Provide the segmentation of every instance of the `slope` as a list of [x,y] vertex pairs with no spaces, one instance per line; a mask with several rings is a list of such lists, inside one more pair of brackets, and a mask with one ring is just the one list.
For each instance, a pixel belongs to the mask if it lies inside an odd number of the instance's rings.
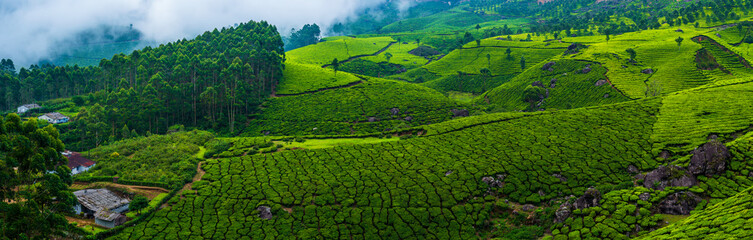
[[[598,63],[565,59],[567,60],[556,60],[536,65],[511,80],[475,99],[475,104],[486,105],[487,109],[495,112],[502,111],[534,110],[543,109],[568,109],[616,103],[631,100],[613,87],[606,76],[608,70]],[[526,90],[533,87],[538,89],[542,92],[533,98],[526,98]]]
[[452,109],[463,109],[464,107],[435,91],[431,89],[412,84],[374,78],[367,78],[359,84],[298,95],[273,98],[263,104],[263,111],[251,122],[243,136],[275,135],[279,136],[312,135],[340,135],[374,133],[445,121],[451,119],[454,115]]
[[749,188],[713,206],[712,206],[700,213],[691,216],[686,219],[664,228],[655,231],[639,239],[750,239],[753,235],[753,202],[753,188]]

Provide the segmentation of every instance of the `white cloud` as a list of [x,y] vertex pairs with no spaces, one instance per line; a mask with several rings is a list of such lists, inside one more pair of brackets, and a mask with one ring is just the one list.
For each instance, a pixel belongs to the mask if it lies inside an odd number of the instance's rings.
[[[46,57],[53,51],[59,51],[60,43],[71,38],[78,33],[104,25],[125,26],[131,24],[143,33],[146,39],[161,42],[166,42],[184,38],[190,39],[205,31],[251,20],[259,21],[265,20],[277,26],[281,32],[286,33],[293,27],[298,28],[307,23],[316,23],[326,28],[336,21],[351,17],[366,8],[375,6],[389,0],[17,0],[9,1],[1,0],[0,6],[0,58],[12,58],[19,67],[26,66]],[[411,5],[406,3],[399,6],[406,8]],[[400,0],[400,2],[409,2],[409,0]]]

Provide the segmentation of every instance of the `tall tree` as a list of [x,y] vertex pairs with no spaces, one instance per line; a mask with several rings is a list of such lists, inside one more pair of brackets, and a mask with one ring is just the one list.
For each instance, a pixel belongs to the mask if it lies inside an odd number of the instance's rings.
[[0,215],[0,238],[7,239],[38,239],[71,238],[69,230],[72,228],[62,214],[71,212],[76,200],[75,196],[67,189],[72,182],[70,171],[65,164],[67,160],[61,153],[65,148],[56,129],[50,125],[43,128],[38,128],[38,123],[34,118],[22,123],[18,115],[10,114],[4,118],[0,117],[0,153],[3,157],[0,161]]
[[486,92],[487,91],[488,81],[490,77],[491,79],[491,71],[487,68],[483,68],[479,70],[481,75],[484,80],[483,89],[482,87],[482,92]]
[[332,62],[331,65],[333,67],[334,71],[335,78],[339,69],[340,63],[336,57]]
[[390,60],[393,56],[393,54],[392,54],[388,52],[389,53],[385,53],[384,56],[389,64]]
[[630,60],[634,61],[637,55],[637,53],[634,49],[630,48],[629,47],[626,51],[629,55],[630,56]]

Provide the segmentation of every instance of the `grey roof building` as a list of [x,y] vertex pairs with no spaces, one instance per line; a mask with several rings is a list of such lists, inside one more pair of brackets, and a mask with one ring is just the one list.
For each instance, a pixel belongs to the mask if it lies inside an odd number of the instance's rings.
[[122,197],[107,189],[87,189],[74,192],[74,194],[78,200],[78,204],[74,207],[74,211],[78,214],[83,213],[87,215],[94,215],[96,223],[102,226],[111,228],[119,225],[125,222],[125,217],[121,213],[128,211],[130,200],[124,197]]

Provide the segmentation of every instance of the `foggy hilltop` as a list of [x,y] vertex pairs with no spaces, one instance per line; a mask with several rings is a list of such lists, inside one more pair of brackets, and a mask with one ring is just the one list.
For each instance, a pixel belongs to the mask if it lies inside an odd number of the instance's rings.
[[324,35],[335,22],[345,22],[353,19],[360,15],[369,14],[376,19],[383,18],[377,8],[388,4],[401,11],[406,11],[419,1],[411,0],[285,0],[263,1],[221,0],[113,0],[109,1],[89,0],[25,0],[23,1],[4,1],[0,2],[0,43],[3,47],[0,51],[0,57],[14,60],[17,66],[26,66],[61,55],[68,54],[70,48],[82,45],[140,40],[140,42],[123,46],[124,50],[140,48],[146,45],[155,45],[184,38],[191,38],[205,31],[229,26],[250,20],[267,21],[276,26],[283,35],[289,34],[291,28],[299,28],[305,24],[314,23],[321,25]]

